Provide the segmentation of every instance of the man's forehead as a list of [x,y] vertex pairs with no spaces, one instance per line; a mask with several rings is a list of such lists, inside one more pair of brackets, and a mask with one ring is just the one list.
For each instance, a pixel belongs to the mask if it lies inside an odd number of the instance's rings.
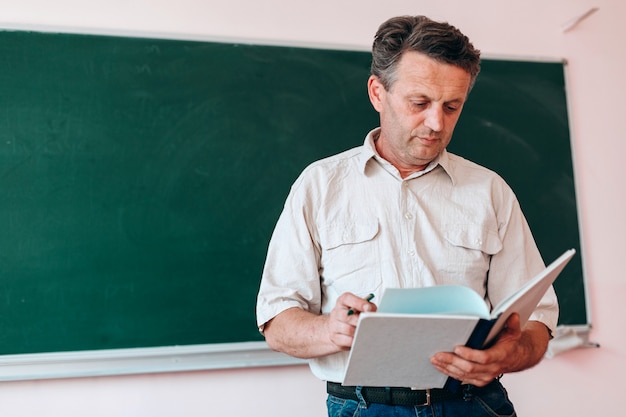
[[438,61],[423,54],[413,51],[404,53],[397,67],[397,75],[394,85],[401,87],[404,93],[411,94],[442,98],[445,97],[446,100],[465,100],[468,92],[471,78],[470,74],[462,68],[449,64]]

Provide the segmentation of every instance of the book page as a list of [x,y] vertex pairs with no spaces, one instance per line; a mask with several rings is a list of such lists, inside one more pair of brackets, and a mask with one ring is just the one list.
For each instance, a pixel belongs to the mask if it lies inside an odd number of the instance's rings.
[[383,313],[416,314],[446,314],[465,315],[488,319],[489,313],[485,301],[474,291],[470,287],[446,285],[440,286],[417,288],[390,288],[386,289],[378,306],[378,312]]

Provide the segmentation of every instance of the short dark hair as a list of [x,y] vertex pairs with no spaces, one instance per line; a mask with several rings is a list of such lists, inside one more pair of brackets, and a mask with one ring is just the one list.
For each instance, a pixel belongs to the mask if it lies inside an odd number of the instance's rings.
[[375,36],[372,49],[372,57],[371,74],[377,76],[385,89],[389,90],[395,81],[397,65],[404,52],[409,51],[420,52],[437,61],[457,66],[468,72],[471,76],[470,89],[473,85],[480,70],[480,51],[474,48],[468,38],[455,27],[445,22],[436,22],[424,16],[398,16],[390,19],[381,24]]

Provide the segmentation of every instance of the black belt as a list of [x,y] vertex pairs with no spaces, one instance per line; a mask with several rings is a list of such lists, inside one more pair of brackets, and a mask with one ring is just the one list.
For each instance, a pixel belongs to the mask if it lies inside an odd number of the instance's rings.
[[[464,390],[459,390],[455,393],[449,391],[445,389],[414,390],[409,388],[387,387],[361,387],[361,394],[366,402],[392,405],[409,406],[427,406],[433,403],[464,398]],[[355,386],[344,386],[340,384],[332,382],[327,382],[327,393],[339,398],[360,401],[357,395]]]

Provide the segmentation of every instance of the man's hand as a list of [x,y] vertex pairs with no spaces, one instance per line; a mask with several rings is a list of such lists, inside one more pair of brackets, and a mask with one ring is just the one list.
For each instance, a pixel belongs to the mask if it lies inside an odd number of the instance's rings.
[[[360,312],[376,312],[376,305],[351,293],[344,293],[338,299],[332,311],[327,315],[319,315],[297,308],[291,308],[282,312],[265,325],[264,332],[268,345],[274,350],[280,351],[295,357],[308,359],[347,350],[351,348]],[[354,314],[347,314],[351,308]]]
[[354,336],[358,322],[358,317],[361,312],[372,312],[376,311],[377,306],[366,300],[351,293],[344,293],[339,297],[335,306],[329,315],[328,326],[329,339],[341,350],[349,350],[352,345]]
[[507,320],[505,329],[501,333],[493,346],[485,350],[477,350],[457,345],[453,352],[440,352],[431,357],[431,363],[441,372],[463,382],[479,386],[485,386],[503,373],[520,371],[531,367],[540,362],[546,351],[550,336],[545,324],[535,321],[528,322],[523,331],[520,327],[520,323],[518,314],[514,314]]

